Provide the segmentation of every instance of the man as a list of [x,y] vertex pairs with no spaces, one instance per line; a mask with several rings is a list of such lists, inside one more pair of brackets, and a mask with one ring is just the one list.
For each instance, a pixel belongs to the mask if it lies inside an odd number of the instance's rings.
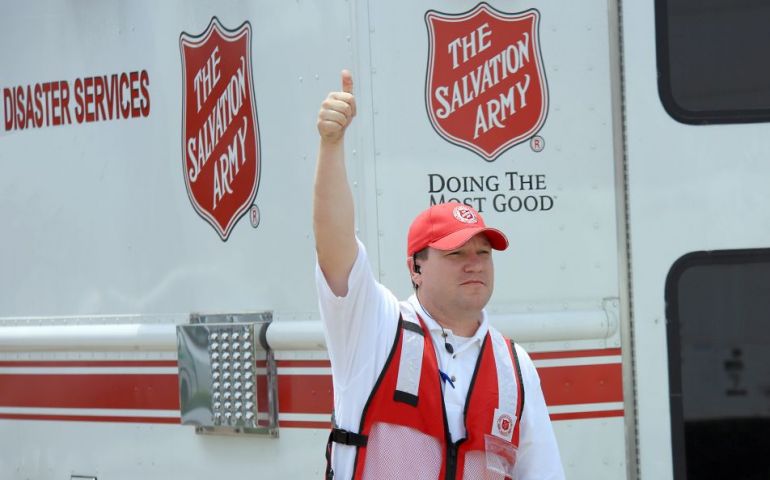
[[558,451],[535,368],[526,353],[489,326],[484,309],[492,294],[494,282],[492,250],[505,250],[509,242],[501,231],[487,227],[476,211],[462,204],[437,205],[419,214],[409,229],[406,264],[416,293],[402,303],[373,277],[364,247],[355,236],[353,195],[347,182],[344,158],[344,134],[356,113],[351,73],[342,71],[342,91],[330,93],[320,108],[317,125],[321,137],[315,182],[313,218],[318,261],[316,276],[322,317],[333,371],[335,422],[327,450],[327,478],[422,479],[450,478],[469,479],[485,478],[527,480],[564,478]]

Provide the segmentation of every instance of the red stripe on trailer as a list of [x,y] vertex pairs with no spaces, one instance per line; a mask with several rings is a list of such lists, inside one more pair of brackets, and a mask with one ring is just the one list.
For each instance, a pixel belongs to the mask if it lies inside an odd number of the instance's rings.
[[[51,367],[51,372],[44,374],[0,374],[0,406],[38,408],[148,409],[159,410],[179,410],[178,376],[174,374],[55,374],[55,367],[141,367],[176,366],[176,361],[5,361],[0,364],[6,367]],[[623,402],[621,363],[600,364],[542,367],[538,368],[547,405],[569,405]],[[332,375],[278,374],[278,396],[281,413],[329,414],[333,408]],[[113,421],[104,416],[30,415],[1,415],[0,418],[52,419],[88,421]],[[620,353],[619,349],[549,352],[550,358],[565,358],[616,355]],[[553,420],[622,416],[622,410],[597,412],[560,413],[552,415]],[[278,364],[284,368],[329,368],[328,360],[282,360]],[[127,422],[152,423],[178,423],[178,419],[142,417],[115,417]],[[257,379],[261,399],[266,400],[265,378],[260,375]],[[282,421],[282,425],[309,425],[313,423],[298,421]]]
[[0,367],[35,367],[39,368],[46,367],[120,367],[135,367],[139,368],[146,367],[172,367],[176,368],[178,364],[176,360],[138,360],[136,361],[128,360],[70,361],[61,360],[63,361],[0,361]]
[[90,422],[107,422],[130,423],[149,423],[172,424],[181,424],[181,419],[177,417],[139,417],[117,416],[93,416],[71,415],[33,414],[0,414],[0,419],[44,421],[67,421]]
[[279,427],[290,428],[303,428],[326,429],[331,429],[331,422],[307,421],[299,421],[279,420]]
[[278,368],[330,368],[330,360],[277,360],[276,363]]
[[539,368],[538,371],[545,400],[548,405],[561,405],[595,403],[623,402],[622,379],[622,368],[620,363],[615,364],[607,364],[553,367]]
[[584,419],[605,418],[620,417],[624,416],[624,410],[619,410],[592,411],[588,412],[571,412],[550,414],[550,419],[554,421],[573,420]]
[[278,375],[278,392],[280,411],[286,413],[317,413],[330,414],[333,409],[332,379],[330,375]]
[[582,350],[566,351],[544,352],[536,352],[530,353],[530,357],[534,360],[552,359],[573,358],[595,357],[606,356],[616,356],[621,354],[621,348],[616,348],[614,349],[602,349]]
[[0,406],[14,407],[61,408],[95,408],[173,410],[179,410],[179,395],[177,375],[153,375],[131,374],[112,375],[108,374],[68,375],[43,374],[39,375],[13,375],[1,374],[0,379]]
[[[8,375],[3,373],[0,377],[0,406],[80,408],[171,409],[179,409],[177,375],[159,375],[125,374],[118,375],[94,374],[59,375],[53,374],[32,375],[20,374]],[[622,400],[622,369],[620,363],[556,367],[545,367],[538,369],[546,402],[550,405],[617,402]],[[295,413],[329,413],[333,406],[331,375],[278,375],[279,400],[282,412]]]

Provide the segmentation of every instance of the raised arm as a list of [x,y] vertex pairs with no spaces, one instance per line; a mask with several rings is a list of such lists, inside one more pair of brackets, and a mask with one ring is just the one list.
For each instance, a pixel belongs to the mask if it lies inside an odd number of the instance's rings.
[[342,92],[331,92],[323,102],[318,115],[317,126],[320,136],[320,141],[314,190],[313,224],[319,265],[332,291],[339,296],[346,296],[348,277],[357,254],[354,226],[354,204],[346,173],[344,153],[344,135],[356,112],[352,75],[348,70],[342,70]]

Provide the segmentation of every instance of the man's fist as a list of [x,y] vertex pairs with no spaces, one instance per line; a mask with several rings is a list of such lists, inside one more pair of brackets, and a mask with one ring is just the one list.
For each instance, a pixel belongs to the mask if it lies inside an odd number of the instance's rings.
[[335,142],[339,141],[343,138],[345,130],[352,120],[356,113],[356,109],[355,98],[353,94],[353,81],[351,73],[347,70],[343,70],[341,74],[342,80],[342,91],[338,92],[331,92],[323,102],[318,115],[317,127],[322,140],[326,141]]

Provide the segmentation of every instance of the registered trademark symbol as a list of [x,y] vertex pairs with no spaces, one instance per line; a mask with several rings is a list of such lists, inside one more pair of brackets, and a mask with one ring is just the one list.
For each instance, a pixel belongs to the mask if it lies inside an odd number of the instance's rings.
[[531,149],[535,152],[540,152],[544,149],[545,145],[544,139],[540,136],[535,136],[530,139],[530,145]]
[[260,213],[259,209],[256,205],[252,205],[252,206],[249,213],[250,220],[252,227],[257,228],[260,222]]

